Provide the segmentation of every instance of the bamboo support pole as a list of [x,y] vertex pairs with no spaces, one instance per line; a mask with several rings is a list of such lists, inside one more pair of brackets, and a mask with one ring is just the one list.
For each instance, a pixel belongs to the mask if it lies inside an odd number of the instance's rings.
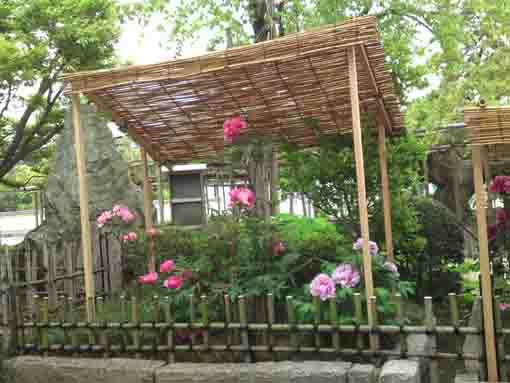
[[498,381],[498,377],[495,340],[493,313],[492,287],[490,271],[490,266],[487,231],[486,202],[483,176],[482,151],[481,147],[476,146],[472,148],[472,154],[476,201],[476,217],[477,221],[480,259],[480,268],[482,287],[485,347],[487,364],[488,382],[494,382]]
[[280,210],[279,201],[280,203],[279,194],[279,165],[278,152],[277,147],[273,147],[271,163],[271,199],[272,215],[278,215]]
[[[142,147],[140,147],[140,152],[141,158],[143,162],[143,183],[144,205],[144,209],[145,227],[146,231],[147,231],[153,228],[152,215],[152,189],[151,184],[149,179],[149,175],[148,156],[146,150]],[[148,263],[150,272],[156,272],[156,265],[154,244],[153,235],[149,239],[149,258]]]
[[89,322],[94,316],[94,305],[90,306],[89,302],[94,300],[95,294],[95,288],[93,272],[93,260],[91,236],[91,230],[89,218],[89,206],[87,177],[85,147],[85,142],[82,133],[80,111],[80,98],[79,94],[73,94],[72,99],[72,112],[73,120],[76,157],[79,186],[80,212],[82,239],[84,278],[85,290],[87,306],[87,315]]
[[164,183],[162,177],[161,165],[159,162],[156,166],[157,174],[158,189],[159,211],[159,223],[162,224],[165,222],[164,217],[164,202],[163,187]]
[[39,196],[37,191],[32,193],[32,197],[34,210],[35,222],[35,226],[38,227],[39,225],[39,220],[40,216],[39,211]]
[[367,307],[368,319],[369,325],[373,325],[373,311],[371,308],[371,298],[374,294],[372,270],[372,261],[369,249],[369,230],[368,213],[366,193],[362,137],[358,87],[358,77],[356,59],[356,48],[352,47],[347,50],[348,54],[350,97],[352,112],[353,138],[356,167],[356,174],[358,193],[358,199],[359,215],[361,227],[361,233],[363,241],[363,262]]
[[380,165],[381,181],[383,200],[384,223],[387,257],[394,263],[394,249],[392,231],[391,205],[390,194],[386,148],[386,132],[384,120],[379,114],[377,119],[378,139],[379,159]]

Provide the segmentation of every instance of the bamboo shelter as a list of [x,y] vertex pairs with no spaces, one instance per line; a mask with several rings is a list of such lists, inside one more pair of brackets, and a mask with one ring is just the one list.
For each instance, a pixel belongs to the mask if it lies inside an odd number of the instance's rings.
[[[291,35],[258,44],[224,50],[197,57],[170,61],[152,65],[134,66],[104,71],[70,73],[63,76],[67,95],[72,96],[75,113],[79,113],[80,95],[84,95],[102,111],[109,113],[115,122],[129,134],[143,149],[142,159],[146,162],[147,154],[160,163],[184,163],[192,161],[206,162],[221,155],[224,149],[223,122],[227,119],[240,114],[245,117],[252,132],[265,137],[283,137],[291,143],[304,148],[316,146],[316,132],[306,124],[307,119],[313,118],[320,121],[319,129],[323,135],[353,134],[362,236],[364,240],[363,254],[366,291],[369,306],[373,295],[372,265],[369,253],[369,230],[362,145],[361,112],[376,118],[375,130],[379,136],[382,186],[385,212],[386,246],[390,259],[393,255],[389,191],[385,146],[386,136],[398,134],[404,126],[398,98],[394,94],[391,72],[385,69],[385,56],[373,17],[361,17],[328,27]],[[80,172],[82,198],[81,203],[84,237],[90,231],[87,210],[85,173]],[[80,135],[76,133],[78,158],[82,160]],[[369,323],[373,323],[373,310],[368,307]],[[79,117],[74,128],[79,131]],[[85,259],[91,256],[85,252]]]
[[490,181],[489,161],[503,160],[508,158],[508,144],[510,144],[510,107],[487,107],[484,101],[480,101],[480,108],[465,108],[464,113],[465,125],[468,133],[467,139],[472,148],[472,155],[476,202],[476,212],[480,259],[480,269],[482,288],[485,341],[488,375],[489,381],[495,383],[498,379],[498,368],[496,348],[494,321],[494,309],[489,254],[487,214],[487,196],[484,184]]

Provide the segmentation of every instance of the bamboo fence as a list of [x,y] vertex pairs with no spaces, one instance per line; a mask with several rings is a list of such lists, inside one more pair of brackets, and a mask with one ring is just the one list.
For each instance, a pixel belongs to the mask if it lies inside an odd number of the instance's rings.
[[[294,297],[287,296],[283,316],[271,293],[264,297],[266,315],[264,321],[250,319],[249,311],[249,298],[241,296],[234,300],[227,295],[223,299],[223,317],[217,322],[209,320],[211,303],[206,296],[190,296],[188,318],[185,322],[176,322],[171,297],[155,297],[149,302],[141,302],[136,298],[123,295],[119,298],[120,319],[115,321],[108,320],[105,310],[106,303],[103,297],[98,297],[94,303],[96,315],[92,321],[87,321],[83,306],[71,297],[60,297],[59,311],[51,313],[48,308],[48,298],[36,295],[32,298],[36,313],[32,321],[23,320],[21,305],[17,305],[17,352],[23,354],[64,355],[114,357],[121,355],[133,355],[138,358],[161,358],[173,363],[190,354],[217,353],[233,356],[235,361],[256,362],[259,356],[268,354],[275,360],[299,357],[315,359],[326,357],[396,357],[403,358],[418,357],[433,360],[476,360],[483,363],[485,359],[483,353],[463,353],[463,341],[467,335],[483,336],[483,327],[469,327],[461,319],[457,294],[448,294],[450,324],[436,324],[431,297],[424,297],[424,319],[422,324],[410,324],[406,319],[403,302],[399,295],[395,296],[396,313],[394,318],[386,319],[386,324],[376,318],[373,326],[367,325],[360,294],[356,293],[353,297],[355,316],[352,324],[340,324],[339,320],[341,312],[335,298],[322,303],[319,299],[314,299],[314,320],[310,323],[298,322]],[[406,336],[410,334],[426,334],[437,342],[438,337],[449,336],[454,337],[455,350],[442,350],[438,341],[438,346],[422,352],[411,352],[407,350]],[[504,341],[510,330],[502,328],[501,316],[497,313],[496,322],[501,363],[510,360],[510,355],[504,355]],[[384,342],[367,342],[370,337],[379,337],[384,335],[393,338],[390,348],[385,348]],[[179,331],[189,331],[189,338],[186,343],[179,342]]]

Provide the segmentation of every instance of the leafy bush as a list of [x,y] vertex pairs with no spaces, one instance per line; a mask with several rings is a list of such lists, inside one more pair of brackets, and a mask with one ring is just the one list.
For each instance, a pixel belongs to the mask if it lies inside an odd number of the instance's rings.
[[424,240],[423,249],[415,253],[409,252],[400,256],[403,271],[407,278],[417,281],[417,298],[421,299],[425,294],[435,297],[445,297],[448,293],[458,291],[461,282],[459,273],[450,271],[450,264],[461,264],[464,258],[463,249],[463,241],[464,243],[462,224],[449,209],[438,201],[428,198],[420,198],[415,201],[415,208],[419,225],[418,236]]

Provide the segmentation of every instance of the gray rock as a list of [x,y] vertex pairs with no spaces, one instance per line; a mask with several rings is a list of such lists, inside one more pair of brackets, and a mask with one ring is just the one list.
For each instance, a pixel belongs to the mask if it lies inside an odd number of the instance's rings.
[[375,366],[367,364],[356,364],[348,371],[348,383],[376,383],[376,370]]
[[[112,134],[107,125],[107,120],[97,113],[95,107],[91,105],[81,105],[81,112],[82,130],[84,134],[89,198],[90,218],[94,221],[100,211],[111,208],[114,203],[123,203],[139,213],[139,222],[143,221],[143,197],[141,189],[130,180],[128,164],[122,158],[115,148]],[[46,240],[58,243],[72,235],[74,239],[80,237],[79,192],[74,143],[74,133],[71,114],[68,110],[65,116],[65,126],[56,144],[56,158],[50,173],[45,194],[46,219],[42,224],[28,235],[28,239],[37,245]]]
[[479,381],[478,374],[468,373],[464,373],[460,374],[457,374],[455,378],[454,383],[478,383]]
[[161,367],[165,363],[146,360],[120,359],[91,359],[24,357],[17,357],[6,362],[6,366],[13,370],[16,383],[39,383],[43,382],[48,383],[58,382],[73,383],[154,383],[154,372],[157,367]]
[[409,360],[401,360],[391,360],[385,363],[382,368],[379,379],[379,383],[421,383],[420,374],[419,361]]
[[207,382],[216,383],[293,383],[346,383],[349,370],[351,363],[335,362],[302,362],[298,363],[286,362],[279,363],[267,362],[269,363],[245,364],[220,364],[216,365],[208,364],[201,365],[193,364],[174,364],[165,366],[156,370],[156,383],[203,383]]

